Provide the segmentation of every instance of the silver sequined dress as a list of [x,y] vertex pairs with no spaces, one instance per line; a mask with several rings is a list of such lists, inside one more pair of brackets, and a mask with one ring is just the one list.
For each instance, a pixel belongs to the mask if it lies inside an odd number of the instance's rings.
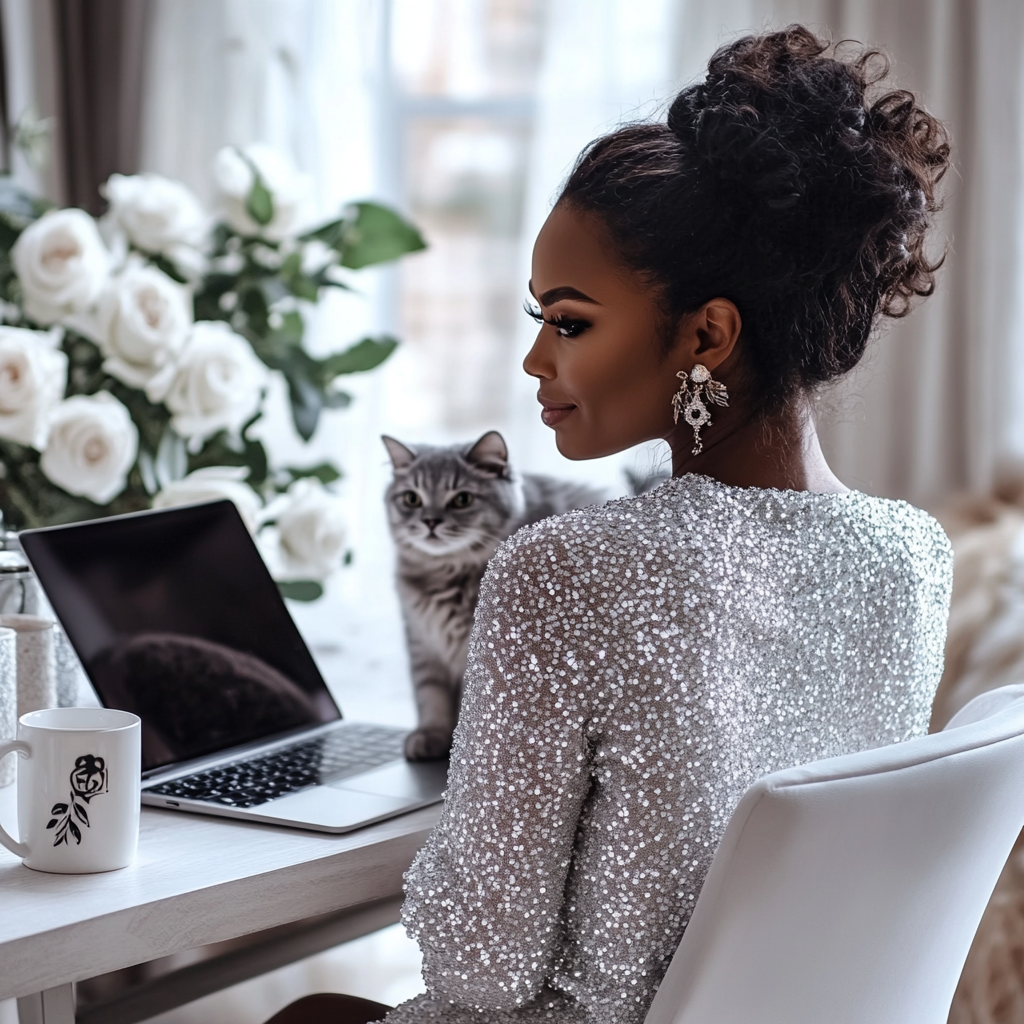
[[553,518],[518,532],[494,556],[482,585],[443,817],[407,875],[404,922],[423,950],[427,993],[390,1012],[388,1024],[538,1021],[625,1024],[641,1022],[691,914],[715,848],[741,792],[764,773],[820,758],[895,742],[925,732],[941,669],[951,581],[950,546],[935,520],[907,504],[851,493],[840,495],[730,487],[690,474],[667,482],[650,494]]

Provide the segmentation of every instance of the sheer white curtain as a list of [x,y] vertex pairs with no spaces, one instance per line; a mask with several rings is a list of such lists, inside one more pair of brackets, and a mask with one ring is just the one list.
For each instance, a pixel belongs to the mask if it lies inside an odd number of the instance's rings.
[[[213,157],[222,146],[266,143],[286,154],[313,182],[312,194],[302,216],[311,224],[337,215],[344,203],[380,194],[377,185],[378,89],[383,26],[379,4],[365,0],[155,0],[144,104],[142,167],[187,183],[211,209],[216,205],[212,175]],[[318,309],[309,340],[314,349],[337,348],[373,329],[378,319],[373,272],[359,276],[360,296],[331,292]],[[325,415],[312,448],[302,448],[281,404],[266,430],[277,459],[316,458],[330,454],[342,461],[351,432],[343,429],[351,414]]]
[[[524,215],[521,287],[525,298],[533,241],[551,207],[561,181],[568,174],[580,150],[593,138],[614,128],[621,121],[656,115],[677,87],[674,63],[673,30],[677,0],[653,0],[640,4],[625,0],[551,0],[547,13],[543,70],[540,78]],[[513,450],[521,453],[522,463],[537,471],[576,476],[623,491],[622,468],[646,473],[660,462],[662,453],[652,446],[589,463],[570,464],[557,453],[552,432],[541,424],[535,396],[537,384],[516,367],[509,381],[515,395],[510,430]],[[520,360],[535,336],[536,326],[525,317],[521,317]]]
[[[800,21],[836,39],[851,38],[882,47],[893,56],[897,81],[920,93],[926,105],[948,123],[954,136],[956,169],[948,183],[950,196],[940,226],[951,246],[935,297],[876,341],[863,369],[817,403],[824,442],[836,472],[850,485],[870,492],[925,502],[957,489],[987,489],[1000,461],[1024,450],[1024,352],[1017,296],[1021,274],[1021,55],[1024,50],[1024,5],[1015,0],[725,0],[712,5],[699,0],[658,0],[640,5],[624,0],[551,0],[525,231],[524,282],[531,242],[581,145],[616,123],[667,104],[676,89],[699,76],[715,47],[739,35]],[[534,419],[524,414],[517,423],[517,437],[534,462],[554,465],[553,443]],[[522,385],[518,408],[527,407],[532,389]],[[616,461],[635,464],[635,452]],[[529,331],[524,327],[521,349],[525,352]]]
[[[313,180],[313,195],[305,215],[311,222],[337,215],[344,202],[382,197],[381,150],[385,60],[386,6],[376,0],[155,0],[146,87],[142,167],[185,182],[211,207],[214,203],[211,162],[221,146],[265,142],[285,152]],[[268,414],[256,429],[279,464],[304,464],[329,458],[345,470],[342,492],[349,501],[349,520],[357,565],[334,581],[327,600],[297,611],[307,632],[324,644],[338,644],[338,622],[359,626],[355,619],[338,611],[339,599],[361,612],[359,594],[388,572],[388,547],[380,500],[386,477],[384,451],[377,438],[405,361],[401,352],[381,372],[345,382],[357,399],[348,410],[324,413],[311,445],[302,444],[290,421],[283,382],[275,379]],[[338,349],[389,323],[387,271],[369,270],[354,278],[358,293],[331,292],[318,307],[307,337],[312,350]],[[383,646],[395,652],[396,685],[401,688],[403,672],[397,610],[389,601],[390,588],[381,588],[377,619],[390,630]]]

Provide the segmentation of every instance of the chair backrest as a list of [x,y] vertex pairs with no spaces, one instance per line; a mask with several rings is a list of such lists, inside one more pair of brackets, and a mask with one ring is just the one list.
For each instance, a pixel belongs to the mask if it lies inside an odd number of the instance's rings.
[[981,696],[966,706],[942,732],[881,749],[825,760],[764,776],[744,794],[725,831],[687,929],[648,1014],[645,1024],[945,1024],[955,988],[981,916],[1024,820],[1024,686],[1013,686]]

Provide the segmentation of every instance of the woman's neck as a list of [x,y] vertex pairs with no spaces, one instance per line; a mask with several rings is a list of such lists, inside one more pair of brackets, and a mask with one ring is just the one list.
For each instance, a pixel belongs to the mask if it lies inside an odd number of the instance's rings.
[[666,439],[672,450],[674,476],[697,472],[730,486],[783,489],[821,493],[846,493],[848,489],[832,472],[823,455],[814,423],[806,404],[799,403],[769,417],[743,418],[733,409],[713,409],[713,423],[704,429],[703,452],[693,456],[693,430],[685,424],[680,423]]

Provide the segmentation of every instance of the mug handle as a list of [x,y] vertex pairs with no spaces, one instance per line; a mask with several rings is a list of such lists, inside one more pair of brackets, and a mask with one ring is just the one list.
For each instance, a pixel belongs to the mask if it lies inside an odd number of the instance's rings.
[[[0,844],[18,857],[23,858],[29,856],[29,849],[27,845],[16,841],[0,825]],[[19,753],[26,757],[30,756],[31,751],[28,744],[19,740],[13,740],[0,744],[0,758],[10,753],[15,752]]]

